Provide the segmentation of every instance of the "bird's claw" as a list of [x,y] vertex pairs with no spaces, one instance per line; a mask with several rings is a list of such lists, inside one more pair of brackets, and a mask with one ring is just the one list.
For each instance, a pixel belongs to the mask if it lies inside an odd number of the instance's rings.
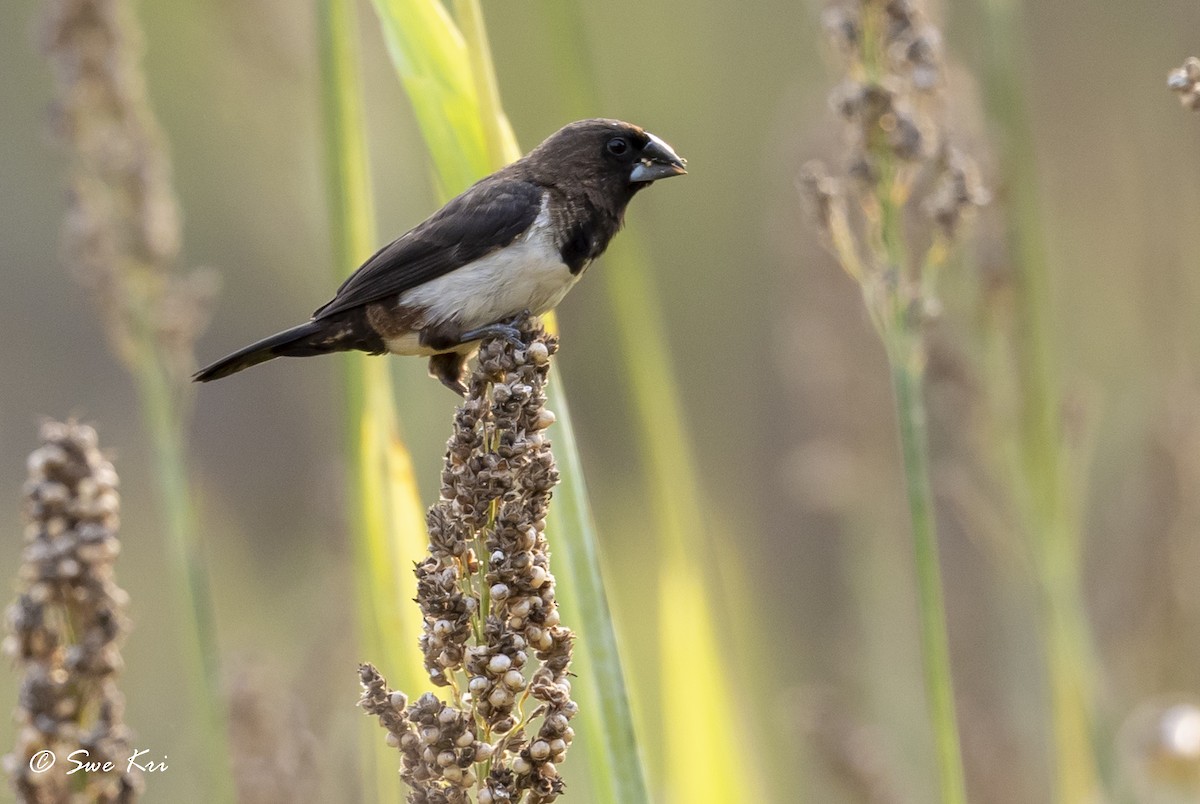
[[506,323],[496,323],[468,331],[462,335],[462,342],[468,342],[478,340],[488,337],[497,337],[502,338],[517,349],[523,349],[527,346],[522,339],[520,331],[513,325]]
[[521,336],[520,332],[515,326],[507,325],[501,325],[497,327],[495,334],[501,337],[516,349],[524,349],[526,345]]

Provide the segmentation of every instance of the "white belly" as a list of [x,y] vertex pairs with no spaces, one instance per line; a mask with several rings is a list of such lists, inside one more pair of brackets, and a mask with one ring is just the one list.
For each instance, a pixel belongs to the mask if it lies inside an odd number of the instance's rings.
[[[541,211],[531,228],[509,246],[405,292],[399,299],[399,307],[425,309],[424,326],[433,326],[452,319],[465,331],[510,319],[527,309],[534,315],[543,314],[558,305],[582,273],[573,275],[564,263],[551,231],[547,201],[544,197]],[[433,354],[433,350],[419,344],[419,333],[411,332],[384,341],[390,351],[399,355]]]

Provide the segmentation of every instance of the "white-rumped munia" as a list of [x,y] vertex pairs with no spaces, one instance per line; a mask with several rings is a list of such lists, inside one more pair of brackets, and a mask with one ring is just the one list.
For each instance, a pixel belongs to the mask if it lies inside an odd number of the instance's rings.
[[511,322],[521,316],[542,314],[556,306],[621,227],[626,206],[636,193],[657,180],[685,173],[685,162],[664,141],[637,126],[615,120],[588,119],[565,126],[524,157],[471,186],[422,223],[378,251],[344,282],[332,300],[315,311],[311,320],[246,347],[195,373],[197,381],[213,381],[279,356],[307,356],[347,350],[430,356],[430,374],[462,394],[464,365],[484,335],[517,338]]

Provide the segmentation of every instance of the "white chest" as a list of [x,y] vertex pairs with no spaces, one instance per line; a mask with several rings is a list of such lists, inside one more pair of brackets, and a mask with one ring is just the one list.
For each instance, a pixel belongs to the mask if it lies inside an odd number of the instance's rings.
[[[423,309],[425,326],[453,320],[463,331],[510,319],[527,309],[537,316],[557,306],[578,279],[562,261],[560,251],[552,231],[547,199],[543,198],[541,211],[528,231],[508,246],[404,293],[399,300],[399,307]],[[394,352],[413,353],[415,336],[402,336],[388,346]]]

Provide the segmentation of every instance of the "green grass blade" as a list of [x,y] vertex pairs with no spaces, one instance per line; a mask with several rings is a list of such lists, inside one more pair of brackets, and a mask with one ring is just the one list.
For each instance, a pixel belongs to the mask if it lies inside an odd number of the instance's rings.
[[[426,676],[416,647],[421,627],[419,611],[409,601],[413,591],[411,566],[426,550],[423,517],[409,455],[400,437],[388,362],[352,356],[346,375],[347,407],[346,450],[352,470],[352,513],[361,657],[381,664],[400,687],[412,689],[422,685]],[[326,137],[330,224],[336,264],[342,272],[356,265],[373,251],[376,240],[358,70],[355,58],[357,27],[353,0],[324,0],[318,3],[321,40],[322,111]],[[398,789],[398,757],[388,748],[369,719],[363,718],[362,732],[377,800],[390,800]]]
[[411,101],[435,167],[435,179],[444,198],[456,193],[495,168],[489,159],[485,124],[480,112],[467,44],[443,5],[435,0],[372,0],[382,22],[385,41],[402,83]]
[[[729,675],[728,658],[718,650],[716,600],[734,591],[726,587],[716,594],[693,578],[716,584],[706,546],[718,536],[702,522],[701,485],[685,426],[683,396],[674,373],[648,259],[633,226],[608,250],[603,275],[612,305],[614,323],[632,394],[642,457],[648,475],[655,530],[664,543],[660,579],[660,698],[668,708],[661,722],[664,786],[679,800],[696,800],[688,796],[707,793],[724,801],[761,801],[766,796],[746,780],[763,778],[752,769],[747,772],[749,735],[744,734],[728,709],[711,710],[695,723],[693,702],[706,695],[730,701],[734,687]],[[572,32],[556,48],[557,97],[566,99],[576,115],[598,107],[580,5],[545,1],[538,5],[549,30]],[[735,755],[742,757],[737,767],[720,758]],[[694,690],[680,679],[693,681]]]
[[[616,251],[619,257],[606,274],[618,336],[626,362],[640,432],[638,439],[646,466],[656,530],[662,542],[659,594],[660,694],[663,704],[664,783],[672,802],[700,801],[753,802],[764,800],[754,781],[763,777],[751,769],[755,763],[744,749],[750,739],[732,716],[735,707],[708,709],[696,705],[700,700],[735,700],[735,688],[728,674],[728,652],[721,650],[717,634],[720,624],[713,603],[722,596],[707,585],[716,582],[711,571],[712,559],[705,546],[712,535],[703,520],[704,507],[690,442],[684,430],[685,417],[654,293],[635,242],[625,242]],[[727,760],[738,755],[736,764]]]
[[553,543],[557,567],[565,567],[566,581],[555,588],[565,618],[581,636],[576,648],[587,675],[582,674],[573,688],[581,706],[580,727],[585,734],[592,785],[591,793],[594,801],[638,804],[650,801],[630,707],[630,698],[600,567],[597,536],[566,397],[557,384],[549,387],[549,406],[557,415],[554,438],[561,479],[548,520],[548,532],[560,536]]
[[470,61],[472,81],[478,103],[480,122],[484,130],[489,167],[493,170],[520,157],[520,151],[508,121],[501,106],[497,81],[479,0],[455,0],[456,15],[465,39]]
[[1053,736],[1055,800],[1090,801],[1103,794],[1104,776],[1114,774],[1110,737],[1098,733],[1097,711],[1099,663],[1096,657],[1082,589],[1083,554],[1078,472],[1061,431],[1062,395],[1056,381],[1057,369],[1051,341],[1050,266],[1038,188],[1039,178],[1031,117],[1020,72],[1025,49],[1020,31],[1019,6],[1006,0],[981,0],[987,45],[982,52],[985,107],[1001,142],[1002,170],[1009,201],[1006,237],[1013,265],[1013,302],[1004,308],[1013,320],[1000,323],[990,335],[999,344],[1013,377],[991,377],[1000,385],[1014,384],[1018,412],[1005,449],[1010,479],[1030,536],[1050,699],[1048,715]]

